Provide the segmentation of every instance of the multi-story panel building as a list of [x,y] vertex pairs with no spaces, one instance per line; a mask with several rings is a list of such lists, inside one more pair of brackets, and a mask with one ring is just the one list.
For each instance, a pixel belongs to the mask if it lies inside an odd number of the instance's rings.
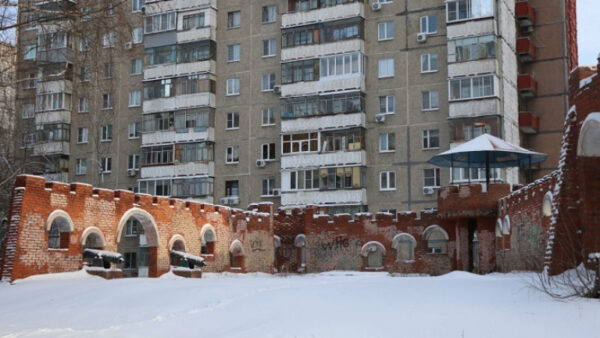
[[[529,130],[522,113],[553,105],[553,94],[530,97],[521,74],[535,75],[537,66],[554,86],[566,86],[566,78],[544,66],[558,67],[567,59],[534,60],[520,52],[524,41],[516,36],[536,37],[537,29],[526,28],[528,17],[520,17],[523,3],[510,0],[185,0],[148,1],[132,0],[131,5],[120,5],[99,29],[65,27],[61,47],[67,51],[60,57],[50,57],[40,42],[46,41],[36,26],[20,28],[20,78],[41,88],[36,105],[35,90],[19,88],[19,103],[24,116],[32,116],[41,136],[29,136],[35,150],[46,159],[57,158],[57,179],[82,181],[160,195],[188,198],[240,207],[252,202],[268,201],[287,208],[318,204],[322,212],[395,211],[436,207],[436,188],[449,182],[484,181],[483,171],[439,169],[427,163],[433,155],[487,132],[517,144]],[[59,82],[41,86],[42,59],[64,67]],[[545,131],[526,139],[525,145],[546,152],[560,143],[545,142]],[[537,4],[548,21],[565,0]],[[517,171],[493,171],[495,179],[516,183],[519,179]],[[569,37],[543,40],[557,54]],[[572,24],[574,17],[559,12],[562,27]],[[87,1],[69,2],[86,13]],[[126,21],[128,29],[113,26],[117,19]],[[541,33],[554,24],[538,28]]]

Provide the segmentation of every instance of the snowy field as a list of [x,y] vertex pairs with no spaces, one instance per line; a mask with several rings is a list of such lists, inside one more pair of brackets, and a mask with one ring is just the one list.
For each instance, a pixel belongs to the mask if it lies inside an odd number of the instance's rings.
[[207,274],[201,279],[184,279],[169,274],[157,279],[125,279],[108,281],[79,272],[32,277],[12,284],[0,283],[0,336],[13,337],[150,337],[421,337],[494,338],[520,337],[569,338],[600,337],[600,301],[581,299],[558,302],[531,288],[527,282],[534,274],[496,274],[481,276],[458,272],[439,277],[392,277],[384,273],[337,272],[299,276]]

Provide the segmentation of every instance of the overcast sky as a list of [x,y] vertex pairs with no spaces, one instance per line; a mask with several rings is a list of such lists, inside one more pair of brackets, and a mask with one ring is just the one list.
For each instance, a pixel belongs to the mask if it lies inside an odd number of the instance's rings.
[[600,53],[600,0],[577,0],[578,39],[579,55],[579,61],[580,65],[597,65],[597,58]]

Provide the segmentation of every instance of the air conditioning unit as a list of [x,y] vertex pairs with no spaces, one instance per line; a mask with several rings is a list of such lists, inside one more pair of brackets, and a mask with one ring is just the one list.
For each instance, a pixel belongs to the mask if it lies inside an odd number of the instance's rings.
[[382,4],[377,1],[376,1],[372,3],[371,7],[373,11],[380,11],[382,7]]
[[257,159],[256,162],[256,166],[260,168],[262,168],[266,166],[266,161],[262,159]]
[[133,44],[132,42],[129,42],[125,43],[125,49],[132,49]]
[[273,189],[273,196],[280,196],[281,194],[281,189]]
[[434,193],[434,188],[432,187],[423,187],[423,193],[426,195],[430,195]]
[[427,41],[427,34],[423,33],[419,33],[418,35],[417,33],[417,41],[423,43]]
[[378,123],[384,123],[386,119],[386,115],[384,114],[376,114],[375,117],[375,121]]
[[129,177],[133,177],[136,176],[137,172],[135,169],[127,169],[127,174]]
[[280,94],[281,92],[281,86],[279,85],[275,85],[273,88],[273,92],[276,94]]

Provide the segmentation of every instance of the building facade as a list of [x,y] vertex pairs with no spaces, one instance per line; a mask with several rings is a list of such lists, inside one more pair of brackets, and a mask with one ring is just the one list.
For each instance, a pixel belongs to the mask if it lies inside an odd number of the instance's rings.
[[[254,0],[150,1],[132,0],[113,7],[108,3],[59,1],[51,3],[72,6],[85,13],[57,30],[67,36],[64,44],[49,50],[66,49],[65,57],[52,59],[52,64],[64,65],[64,79],[40,92],[46,80],[41,69],[47,66],[43,24],[24,26],[19,30],[19,77],[30,79],[37,89],[19,87],[19,104],[23,117],[30,117],[33,133],[23,139],[31,143],[32,154],[52,163],[38,173],[57,180],[86,182],[101,186],[237,206],[263,200],[288,209],[314,204],[323,213],[396,211],[436,207],[436,189],[449,182],[472,182],[485,179],[482,170],[442,170],[426,163],[433,155],[486,132],[518,144],[524,92],[519,74],[525,74],[533,63],[517,63],[518,35],[526,33],[514,12],[523,5],[510,0],[409,1],[405,0]],[[511,183],[519,182],[517,171],[494,172],[494,178]],[[103,22],[96,30],[78,27]],[[539,151],[545,142],[528,145]],[[564,15],[563,26],[575,19]],[[567,82],[562,76],[550,82]],[[55,108],[54,97],[63,98]],[[526,102],[538,102],[539,95]]]

